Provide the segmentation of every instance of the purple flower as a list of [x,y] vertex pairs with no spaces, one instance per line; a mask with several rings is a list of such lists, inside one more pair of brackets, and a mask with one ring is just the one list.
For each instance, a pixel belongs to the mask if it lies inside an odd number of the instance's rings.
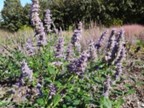
[[41,95],[43,94],[41,89],[42,87],[43,86],[39,83],[38,82],[36,87],[37,91],[37,93],[39,96],[43,96]]
[[117,33],[114,31],[113,30],[110,36],[109,41],[107,48],[107,52],[108,51],[106,56],[107,58],[105,59],[109,62],[107,63],[111,63],[114,64],[116,68],[115,70],[114,77],[113,75],[114,80],[112,82],[109,76],[107,78],[106,82],[104,86],[104,91],[103,95],[106,97],[110,96],[109,95],[109,91],[110,89],[112,84],[115,84],[116,80],[119,78],[122,72],[122,64],[125,57],[126,51],[125,47],[124,32],[122,28],[119,32],[118,30]]
[[80,40],[82,36],[82,23],[80,22],[79,21],[78,26],[76,30],[74,30],[74,33],[71,39],[71,42],[74,47],[78,53],[81,53],[81,47]]
[[20,80],[19,84],[21,84],[19,86],[25,83],[25,78],[29,80],[30,81],[34,80],[33,79],[33,72],[28,66],[28,65],[24,59],[21,64],[21,73]]
[[25,48],[27,55],[31,56],[35,54],[35,48],[32,43],[31,39],[28,39],[25,45]]
[[115,58],[113,62],[114,65],[115,63],[115,65],[119,63],[122,63],[126,56],[126,50],[125,45],[124,32],[123,30],[120,30],[119,33],[117,41],[118,41],[117,49],[117,53]]
[[48,33],[52,32],[51,27],[53,22],[51,18],[52,17],[51,12],[48,8],[45,12],[44,21],[44,22],[46,33]]
[[73,35],[71,39],[71,42],[76,51],[80,54],[81,52],[81,43],[80,45],[81,32],[79,30],[75,30]]
[[39,0],[32,0],[31,11],[30,18],[31,20],[31,24],[34,26],[36,26],[38,22],[42,22],[41,21],[39,17],[39,14],[38,14],[40,6],[39,5]]
[[69,61],[71,61],[73,58],[74,52],[73,54],[72,44],[69,44],[66,51],[66,55],[65,59]]
[[115,57],[117,52],[117,48],[118,44],[116,36],[117,34],[116,35],[116,30],[113,29],[111,32],[108,42],[107,48],[106,52],[107,50],[106,54],[105,59],[109,64],[113,61]]
[[93,41],[90,41],[88,52],[90,56],[89,57],[90,60],[95,60],[96,57],[97,59],[97,55],[95,46]]
[[102,34],[98,40],[98,41],[95,45],[95,47],[98,51],[101,46],[102,42],[104,39],[108,31],[103,32]]
[[107,98],[109,97],[109,93],[111,88],[112,83],[110,77],[111,76],[107,76],[105,83],[104,83],[103,96]]
[[64,41],[63,37],[59,37],[58,42],[55,48],[55,57],[57,58],[61,58],[65,56],[63,56],[64,48]]
[[116,81],[120,76],[122,73],[122,63],[118,63],[116,66],[116,71],[114,77]]
[[57,90],[56,89],[55,85],[51,83],[49,86],[49,91],[50,89],[49,94],[49,99],[50,99],[55,95]]
[[115,44],[116,36],[116,29],[114,29],[110,32],[112,33],[110,34],[107,46],[107,49],[112,49]]
[[71,39],[71,42],[75,47],[77,42],[78,43],[79,43],[81,36],[81,32],[79,30],[75,30],[73,35]]
[[53,65],[57,67],[61,67],[63,63],[64,62],[57,61],[56,62],[52,62]]
[[38,14],[39,10],[39,1],[37,0],[32,0],[31,11],[31,23],[35,29],[35,35],[37,38],[37,46],[42,47],[40,46],[45,46],[47,44],[46,35],[44,29],[43,24],[40,18],[39,17],[39,12]]
[[37,42],[37,46],[42,47],[40,46],[45,46],[47,43],[47,41],[44,30],[43,32],[42,32],[38,35]]
[[72,61],[68,66],[68,70],[71,72],[73,72],[77,74],[78,75],[79,75],[83,74],[87,66],[87,63],[89,55],[86,50],[85,52],[84,52],[79,56],[81,57],[77,59]]

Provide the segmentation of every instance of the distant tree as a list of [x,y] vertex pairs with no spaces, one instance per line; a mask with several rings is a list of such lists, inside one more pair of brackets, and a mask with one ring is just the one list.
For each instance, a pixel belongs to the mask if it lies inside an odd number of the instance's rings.
[[58,23],[58,25],[63,27],[64,29],[67,28],[74,23],[80,20],[85,22],[85,24],[90,22],[91,21],[98,22],[96,23],[107,25],[105,26],[117,25],[133,23],[137,23],[144,24],[144,0],[42,0],[42,9],[47,8],[51,9],[53,17],[54,17],[56,23]]
[[2,26],[4,28],[8,29],[12,31],[17,31],[23,24],[22,22],[24,21],[21,21],[25,19],[22,19],[23,9],[23,7],[21,5],[20,0],[5,0],[4,3],[4,8],[3,8],[1,13],[3,21]]
[[26,4],[23,8],[22,18],[23,20],[22,21],[23,25],[30,25],[30,10],[31,4]]

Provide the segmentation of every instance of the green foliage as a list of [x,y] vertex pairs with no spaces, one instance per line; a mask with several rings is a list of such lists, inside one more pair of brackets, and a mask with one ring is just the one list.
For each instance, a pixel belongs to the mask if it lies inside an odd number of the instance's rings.
[[63,28],[67,28],[71,25],[73,25],[73,22],[82,21],[89,24],[90,21],[95,21],[98,23],[103,24],[107,26],[115,25],[121,25],[127,23],[139,23],[144,24],[143,20],[144,8],[143,9],[144,2],[141,0],[138,1],[134,0],[123,0],[119,1],[111,0],[72,0],[54,0],[47,2],[47,0],[44,0],[45,3],[41,4],[43,6],[41,7],[50,8],[52,11],[52,13],[55,20],[55,22],[58,26],[62,26]]
[[144,41],[142,40],[137,40],[136,44],[139,46],[144,47]]
[[4,7],[1,12],[2,17],[3,21],[1,23],[1,27],[7,29],[11,31],[16,31],[24,25],[28,25],[29,23],[29,13],[30,5],[28,4],[24,7],[21,6],[20,0],[5,0],[4,3]]
[[112,108],[112,103],[108,98],[102,97],[100,100],[100,108]]
[[111,20],[106,22],[107,24],[107,26],[122,26],[123,25],[123,21],[120,19],[114,19],[112,18]]
[[2,17],[4,21],[3,24],[4,27],[11,30],[11,31],[15,31],[19,29],[18,28],[22,26],[21,19],[22,21],[21,17],[22,11],[22,7],[19,0],[7,0],[5,1],[4,2],[4,7],[1,13],[2,13]]
[[[0,58],[0,62],[3,63],[3,69],[1,66],[0,73],[1,73],[0,76],[0,81],[3,81],[0,83],[6,83],[4,82],[10,81],[11,82],[16,81],[16,79],[19,75],[20,73],[19,72],[21,71],[17,70],[13,70],[14,68],[17,69],[15,68],[20,68],[20,66],[17,62],[17,59],[21,59],[19,57],[19,53],[18,52],[14,52],[11,54],[16,54],[16,57],[15,55],[16,58],[14,58],[11,56],[7,58],[3,57]],[[13,73],[10,72],[13,71]]]

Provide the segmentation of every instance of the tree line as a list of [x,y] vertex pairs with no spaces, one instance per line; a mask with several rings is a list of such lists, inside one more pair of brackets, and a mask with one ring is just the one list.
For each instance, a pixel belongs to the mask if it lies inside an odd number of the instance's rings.
[[[69,26],[73,26],[74,23],[79,21],[83,21],[84,23],[88,25],[91,21],[96,22],[99,24],[102,24],[106,26],[117,25],[128,24],[135,23],[144,24],[144,1],[142,0],[40,0],[40,4],[41,8],[40,14],[41,18],[43,18],[43,14],[45,10],[46,9],[50,9],[52,13],[54,22],[55,22],[56,26],[60,26],[64,29],[68,29]],[[18,30],[25,25],[30,27],[29,12],[30,8],[30,4],[27,4],[23,7],[20,2],[20,0],[5,0],[4,2],[4,6],[1,12],[1,15],[2,19],[0,22],[0,27],[12,31],[16,31]]]

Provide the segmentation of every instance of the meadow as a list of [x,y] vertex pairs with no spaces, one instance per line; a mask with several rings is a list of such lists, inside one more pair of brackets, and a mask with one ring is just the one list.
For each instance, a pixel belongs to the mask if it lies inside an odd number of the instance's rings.
[[59,26],[58,30],[54,25],[51,18],[50,10],[46,11],[45,19],[43,24],[39,16],[39,8],[37,0],[33,0],[31,11],[31,21],[32,27],[25,27],[14,33],[2,30],[0,30],[0,108],[143,108],[144,106],[144,35],[144,26],[136,24],[131,25],[115,26],[109,28],[92,23],[86,30],[83,22],[78,22],[74,29],[63,31]]

